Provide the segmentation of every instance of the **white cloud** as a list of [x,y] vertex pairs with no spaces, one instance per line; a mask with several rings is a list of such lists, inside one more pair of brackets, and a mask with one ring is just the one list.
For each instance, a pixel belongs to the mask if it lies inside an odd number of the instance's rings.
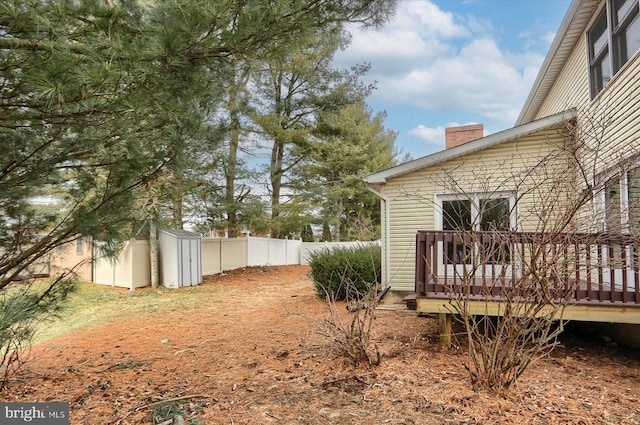
[[[429,1],[405,1],[400,3],[398,13],[390,29],[397,28],[406,28],[411,25],[419,33],[423,36],[437,38],[449,38],[466,37],[471,36],[469,32],[456,18],[452,13],[442,11],[436,5]],[[417,22],[418,26],[414,26]]]
[[465,18],[465,24],[470,31],[474,34],[485,36],[489,34],[494,33],[496,30],[493,25],[489,20],[475,16],[470,15]]
[[445,133],[445,128],[456,127],[464,125],[478,124],[475,122],[468,122],[464,124],[461,124],[457,122],[451,122],[443,126],[431,127],[421,124],[408,131],[408,134],[413,137],[419,139],[428,147],[435,147],[440,149],[444,149],[446,144]]
[[372,68],[367,78],[379,82],[372,98],[376,103],[389,106],[406,105],[429,111],[450,112],[471,112],[499,122],[505,126],[513,124],[536,76],[538,69],[544,57],[541,53],[515,53],[500,49],[491,34],[494,30],[489,22],[472,16],[464,18],[441,10],[432,1],[400,1],[395,19],[390,24],[381,30],[373,32],[369,31],[354,33],[351,47],[339,57],[338,62],[357,63],[367,61],[372,63]]
[[396,75],[404,73],[408,68],[422,66],[444,55],[451,54],[451,45],[447,43],[453,39],[470,37],[471,33],[459,22],[455,18],[453,14],[441,10],[434,4],[429,1],[410,1],[406,0],[398,3],[398,8],[393,20],[380,30],[360,30],[355,25],[348,27],[352,34],[351,44],[346,52],[338,53],[335,60],[338,65],[346,68],[356,63],[372,62],[376,68],[374,72],[385,75]]
[[548,45],[550,45],[553,41],[557,33],[549,31],[542,37],[542,41]]
[[[514,121],[535,77],[535,72],[528,72],[533,68],[537,69],[538,64],[542,61],[542,57],[529,55],[512,57],[505,56],[492,39],[479,39],[472,41],[460,50],[457,55],[440,58],[426,66],[409,70],[403,75],[397,78],[376,79],[380,81],[377,92],[373,94],[380,102],[403,103],[431,111],[473,111],[490,118],[513,122]],[[523,64],[530,65],[520,70]]]
[[431,128],[421,124],[416,127],[408,131],[408,134],[413,137],[417,138],[424,142],[426,145],[444,147],[445,143],[445,128],[441,126],[435,128]]

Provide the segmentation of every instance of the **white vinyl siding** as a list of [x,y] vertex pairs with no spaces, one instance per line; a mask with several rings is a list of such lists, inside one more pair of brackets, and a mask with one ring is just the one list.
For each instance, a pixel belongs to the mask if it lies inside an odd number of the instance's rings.
[[[446,169],[455,174],[457,182],[469,193],[478,193],[498,190],[508,192],[515,192],[513,185],[505,177],[505,172],[518,174],[535,164],[548,153],[553,142],[560,143],[561,139],[559,131],[550,131],[545,133],[526,137],[516,141],[506,143],[420,170],[389,180],[387,184],[379,188],[390,201],[390,273],[391,289],[395,291],[413,291],[415,276],[415,238],[417,230],[432,230],[436,228],[438,220],[435,206],[438,196],[456,193],[452,185],[447,184],[447,174],[442,171]],[[519,230],[536,230],[537,223],[530,215],[532,199],[522,199],[517,208],[518,217],[514,219]],[[504,164],[512,164],[511,169]]]
[[599,171],[608,169],[624,158],[636,155],[640,145],[638,135],[640,131],[640,114],[638,110],[637,101],[640,97],[640,56],[635,56],[601,93],[596,101],[591,103],[586,112],[587,118],[591,117],[599,120],[603,123],[604,131],[600,141],[600,152],[601,156],[598,166]]
[[588,68],[585,39],[583,36],[577,43],[541,106],[536,114],[535,119],[540,119],[545,117],[574,107],[583,108],[589,104],[589,91]]
[[615,165],[620,159],[632,156],[640,149],[640,115],[636,101],[640,98],[640,55],[633,56],[612,79],[592,102],[589,97],[589,69],[587,55],[586,31],[577,43],[536,115],[536,120],[573,107],[578,108],[578,120],[583,131],[592,135],[602,129],[588,130],[591,124],[596,123],[603,127],[603,132],[596,142],[600,144],[597,168],[600,173]]

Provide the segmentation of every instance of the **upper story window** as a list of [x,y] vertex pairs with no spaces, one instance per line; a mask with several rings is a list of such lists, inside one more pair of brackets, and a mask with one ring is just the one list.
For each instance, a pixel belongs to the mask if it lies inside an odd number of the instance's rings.
[[590,80],[590,87],[592,100],[608,83],[611,79],[622,67],[640,48],[640,20],[639,15],[640,9],[639,0],[607,0],[606,6],[597,17],[588,33]]

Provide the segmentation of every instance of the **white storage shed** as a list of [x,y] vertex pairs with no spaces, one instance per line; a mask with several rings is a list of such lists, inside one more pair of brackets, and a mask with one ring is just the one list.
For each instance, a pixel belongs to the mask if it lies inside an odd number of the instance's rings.
[[202,283],[202,262],[201,237],[195,233],[184,230],[160,230],[159,235],[160,279],[164,287],[175,288],[187,286],[194,286]]
[[111,259],[102,257],[97,243],[93,253],[94,259],[93,282],[100,284],[128,288],[132,290],[150,285],[151,281],[149,244],[146,240],[133,240],[124,242],[122,249],[117,258]]

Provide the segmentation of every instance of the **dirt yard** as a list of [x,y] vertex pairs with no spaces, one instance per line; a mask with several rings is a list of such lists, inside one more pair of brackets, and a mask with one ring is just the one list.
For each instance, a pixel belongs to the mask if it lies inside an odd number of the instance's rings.
[[69,401],[72,425],[171,423],[170,417],[180,413],[188,424],[613,424],[640,424],[640,356],[635,352],[569,335],[552,355],[536,363],[507,397],[472,391],[463,364],[466,358],[463,348],[445,351],[438,345],[437,319],[406,312],[379,311],[375,325],[375,340],[383,357],[380,366],[355,368],[342,358],[335,356],[317,331],[327,307],[316,299],[306,266],[249,269],[207,279],[203,285],[178,291],[193,291],[194,302],[160,309],[123,320],[89,328],[33,347],[29,363],[1,395],[4,401]]

